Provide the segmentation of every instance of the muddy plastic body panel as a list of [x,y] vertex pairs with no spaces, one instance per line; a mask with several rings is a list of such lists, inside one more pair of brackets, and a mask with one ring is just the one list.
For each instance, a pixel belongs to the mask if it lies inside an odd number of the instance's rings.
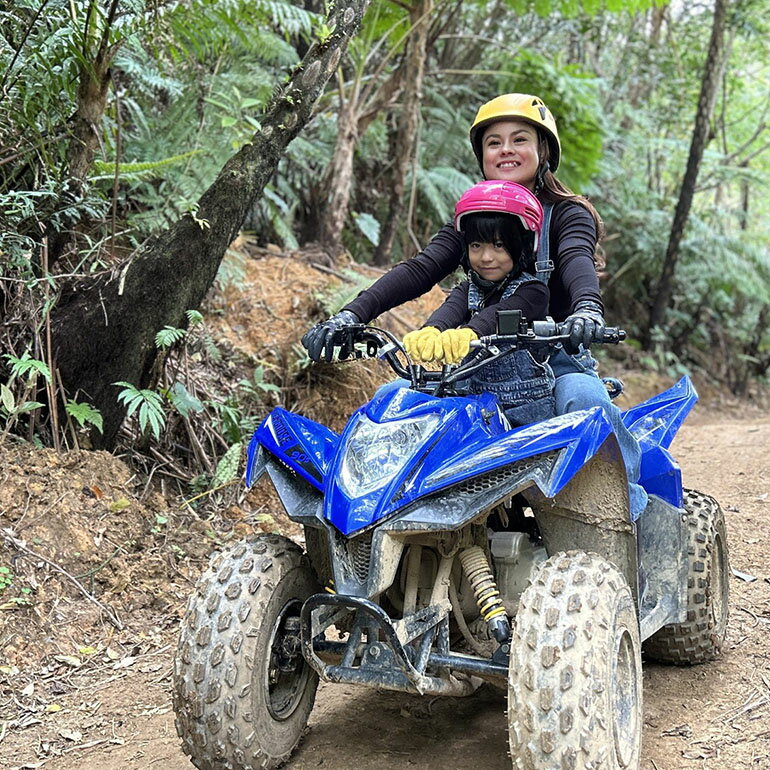
[[[402,387],[383,388],[374,399],[354,412],[341,436],[320,424],[276,407],[255,432],[248,450],[247,483],[252,485],[265,469],[265,451],[323,495],[323,518],[344,536],[350,536],[413,505],[417,501],[464,482],[539,455],[559,452],[548,478],[541,481],[540,490],[545,497],[554,498],[595,454],[613,431],[599,408],[559,416],[540,423],[509,429],[492,395],[437,398]],[[640,482],[648,491],[678,509],[682,506],[681,471],[667,449],[698,395],[686,376],[670,389],[624,412],[623,421],[640,441],[643,451]],[[435,414],[437,427],[423,440],[395,475],[381,486],[355,496],[345,490],[339,476],[347,442],[362,417],[378,424],[415,419]]]

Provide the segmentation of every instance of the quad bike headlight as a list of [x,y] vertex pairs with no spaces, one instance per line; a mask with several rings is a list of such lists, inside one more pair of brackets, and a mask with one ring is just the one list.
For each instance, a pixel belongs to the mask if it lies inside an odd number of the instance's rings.
[[345,493],[352,498],[361,496],[384,485],[392,480],[414,454],[417,449],[438,425],[440,418],[436,413],[408,419],[378,424],[363,415],[352,430],[340,468],[340,485]]

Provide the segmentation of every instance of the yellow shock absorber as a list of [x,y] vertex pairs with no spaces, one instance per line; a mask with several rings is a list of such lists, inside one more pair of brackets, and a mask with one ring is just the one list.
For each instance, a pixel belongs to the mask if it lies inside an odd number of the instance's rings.
[[510,638],[510,630],[505,609],[502,601],[493,575],[484,552],[480,546],[473,546],[460,552],[459,557],[464,571],[474,593],[481,616],[487,623],[494,637],[502,643]]

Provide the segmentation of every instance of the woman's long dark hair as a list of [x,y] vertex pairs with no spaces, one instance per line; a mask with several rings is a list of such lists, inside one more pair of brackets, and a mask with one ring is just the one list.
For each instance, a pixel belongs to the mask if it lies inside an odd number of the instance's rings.
[[594,220],[597,234],[597,244],[594,255],[594,261],[597,271],[602,270],[606,264],[599,244],[605,234],[605,229],[602,220],[597,211],[587,198],[574,193],[556,178],[549,168],[550,145],[544,133],[538,128],[538,148],[540,160],[540,165],[537,176],[536,189],[535,193],[542,202],[555,204],[562,201],[571,200],[581,205],[588,210]]

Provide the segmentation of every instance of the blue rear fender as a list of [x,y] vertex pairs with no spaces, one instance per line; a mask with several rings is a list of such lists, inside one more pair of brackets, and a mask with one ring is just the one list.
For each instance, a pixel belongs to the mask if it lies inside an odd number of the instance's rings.
[[649,447],[658,446],[667,449],[687,416],[697,401],[698,395],[689,377],[684,376],[675,385],[663,392],[625,411],[622,416],[623,423],[639,442],[643,452]]
[[642,452],[639,482],[648,492],[661,498],[676,508],[683,508],[683,498],[681,472],[679,466],[668,451],[674,437],[699,397],[689,377],[685,376],[669,389],[625,411],[622,416],[624,424],[639,442]]

